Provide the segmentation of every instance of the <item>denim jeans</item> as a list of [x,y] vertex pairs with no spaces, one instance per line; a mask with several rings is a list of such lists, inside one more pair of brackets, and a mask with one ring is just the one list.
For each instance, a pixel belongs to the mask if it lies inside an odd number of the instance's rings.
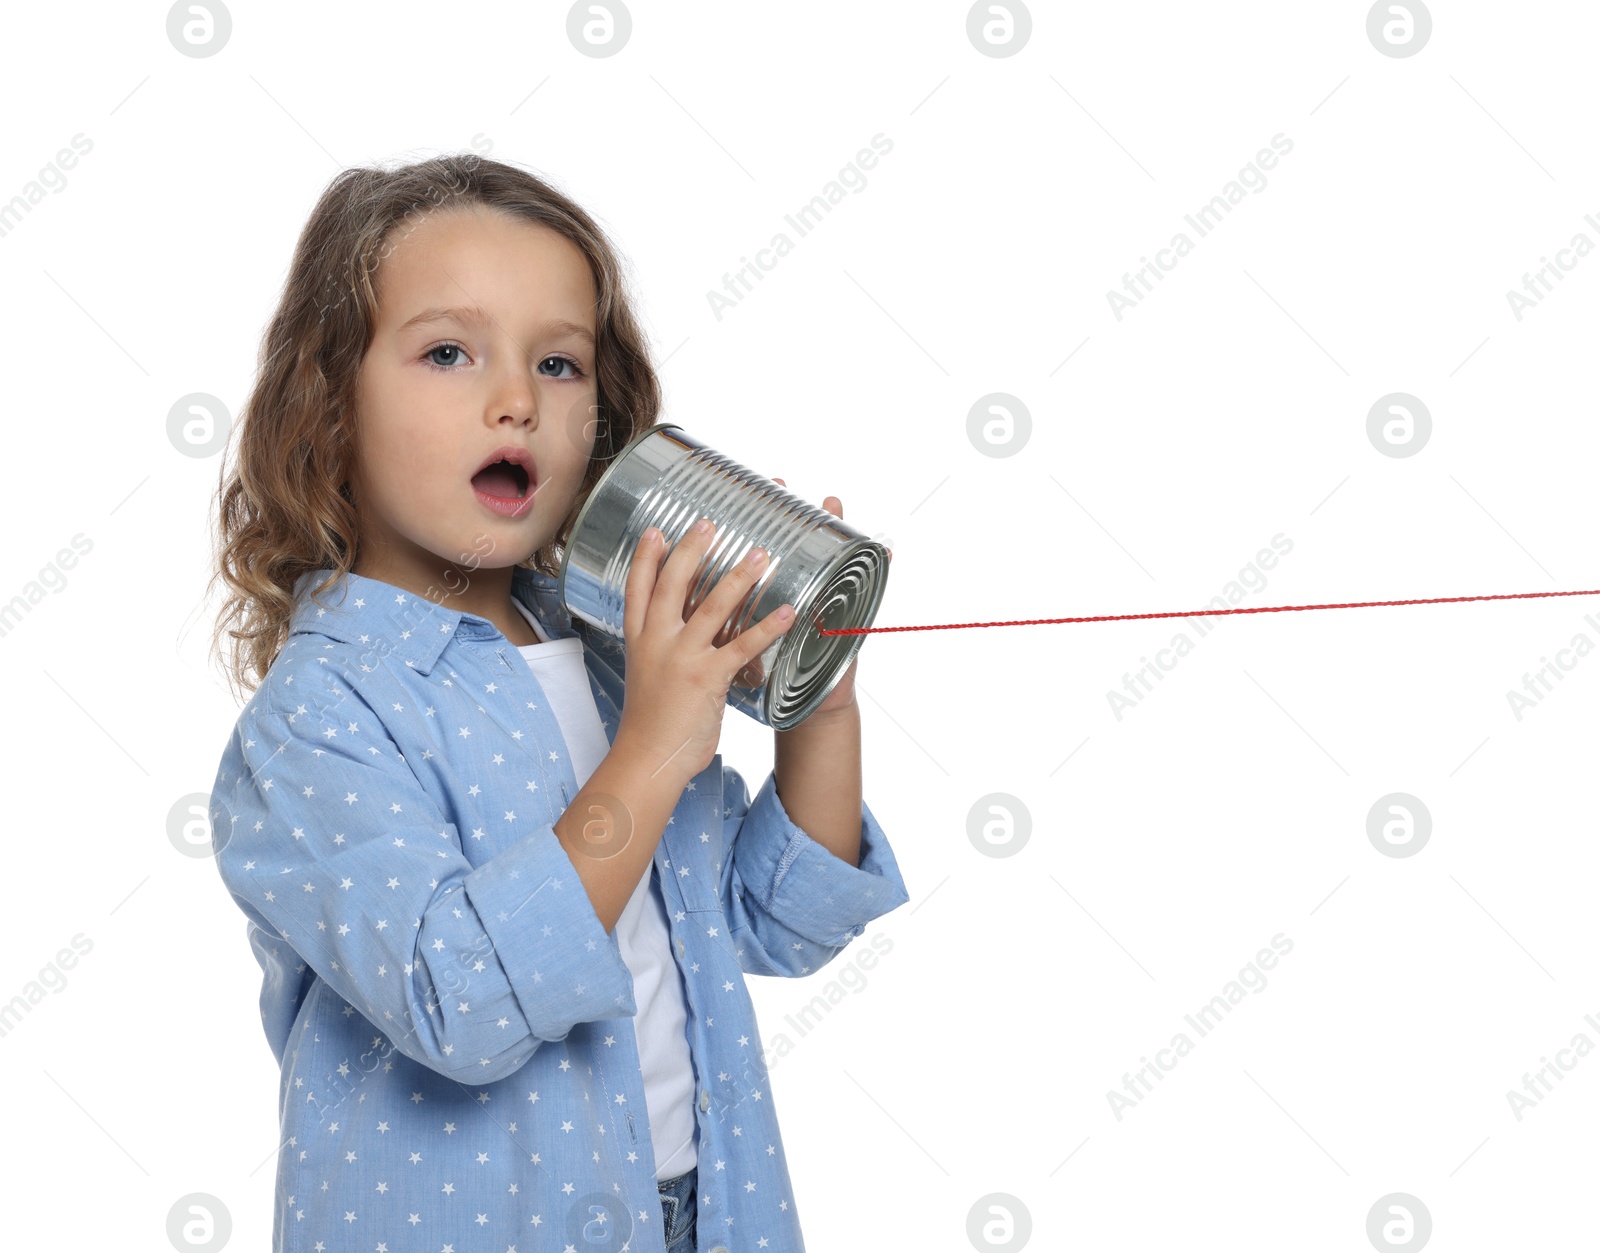
[[665,1242],[667,1253],[696,1253],[696,1208],[698,1201],[696,1193],[697,1166],[680,1175],[657,1183],[662,1207]]

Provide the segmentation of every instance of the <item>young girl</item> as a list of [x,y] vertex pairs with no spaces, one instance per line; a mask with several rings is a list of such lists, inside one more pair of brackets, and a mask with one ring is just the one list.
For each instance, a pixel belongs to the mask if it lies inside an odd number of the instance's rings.
[[621,643],[570,617],[556,594],[556,570],[579,508],[611,457],[658,416],[659,388],[610,243],[582,207],[513,165],[462,155],[337,175],[302,231],[218,495],[218,573],[229,591],[216,629],[233,640],[228,676],[249,697],[220,761],[211,806],[216,861],[263,972],[261,1020],[282,1072],[274,1250],[324,1253],[800,1251],[804,1246],[745,974],[813,974],[908,894],[886,837],[860,795],[859,721],[852,668],[806,723],[775,735],[775,768],[755,797],[715,752],[730,681],[793,622],[776,612],[718,648],[711,642],[763,570],[761,552],[725,575],[689,615],[690,577],[717,535],[691,530],[670,550],[652,527],[632,554]]

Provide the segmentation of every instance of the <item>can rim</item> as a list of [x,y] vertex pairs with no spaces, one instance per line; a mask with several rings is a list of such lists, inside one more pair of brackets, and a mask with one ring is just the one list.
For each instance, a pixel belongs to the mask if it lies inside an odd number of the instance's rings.
[[[846,655],[843,664],[833,664],[833,676],[824,688],[810,691],[804,700],[792,703],[787,710],[780,711],[768,705],[765,712],[768,724],[775,730],[787,730],[804,721],[836,688],[849,664],[865,642],[865,636],[841,637],[833,647]],[[885,545],[865,537],[840,554],[818,576],[816,593],[808,599],[814,601],[823,597],[855,563],[868,559],[867,553],[880,554],[886,551]],[[765,687],[772,688],[783,675],[785,687],[789,685],[797,652],[805,646],[804,636],[789,632],[780,637],[780,646]],[[870,624],[881,605],[887,585],[887,558],[883,557],[883,570],[871,582],[872,593],[857,616],[860,623]]]
[[618,452],[611,463],[596,482],[576,517],[569,535],[569,543],[564,547],[557,579],[557,595],[561,604],[566,608],[565,583],[573,548],[570,539],[582,530],[586,516],[612,473],[636,445],[660,431],[669,428],[683,430],[680,424],[668,421],[658,421],[633,436]]

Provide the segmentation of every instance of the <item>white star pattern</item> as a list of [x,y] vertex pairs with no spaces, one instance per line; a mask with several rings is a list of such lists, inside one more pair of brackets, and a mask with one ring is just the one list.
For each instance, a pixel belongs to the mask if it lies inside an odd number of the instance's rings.
[[[744,975],[799,975],[821,969],[907,894],[885,837],[864,805],[859,865],[849,865],[810,840],[784,812],[769,775],[753,801],[741,776],[718,758],[685,785],[652,861],[612,931],[601,928],[575,860],[552,828],[605,754],[622,709],[616,650],[567,616],[550,575],[514,568],[515,607],[548,643],[514,648],[492,624],[373,579],[344,576],[355,596],[322,608],[299,596],[288,639],[228,741],[211,795],[213,830],[232,832],[215,857],[225,885],[250,919],[264,980],[260,1016],[285,1071],[276,1223],[297,1246],[322,1253],[384,1253],[402,1248],[488,1253],[560,1247],[570,1205],[595,1193],[626,1200],[620,1216],[659,1223],[660,1206],[646,1202],[657,1173],[700,1168],[697,1223],[776,1253],[800,1248],[800,1231],[766,1076],[766,1057],[789,1046],[780,1032],[763,1046]],[[687,1108],[649,1116],[642,1071],[708,1076]],[[682,994],[636,1005],[633,980],[647,967],[671,967],[679,977],[653,983],[719,1006],[714,1016],[691,1014]]]

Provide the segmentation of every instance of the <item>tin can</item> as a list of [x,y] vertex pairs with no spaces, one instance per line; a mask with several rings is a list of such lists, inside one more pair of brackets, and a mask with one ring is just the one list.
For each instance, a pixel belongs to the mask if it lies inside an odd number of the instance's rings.
[[692,575],[685,619],[753,547],[769,553],[764,570],[713,638],[718,648],[787,602],[795,608],[794,624],[735,677],[726,704],[779,731],[791,728],[808,718],[835,687],[867,637],[863,635],[821,635],[818,631],[870,627],[882,599],[889,569],[888,548],[696,439],[675,423],[658,422],[632,438],[597,482],[576,519],[560,565],[557,593],[570,613],[617,640],[624,640],[625,581],[641,536],[652,525],[663,534],[668,554],[701,516],[716,524],[712,543]]

